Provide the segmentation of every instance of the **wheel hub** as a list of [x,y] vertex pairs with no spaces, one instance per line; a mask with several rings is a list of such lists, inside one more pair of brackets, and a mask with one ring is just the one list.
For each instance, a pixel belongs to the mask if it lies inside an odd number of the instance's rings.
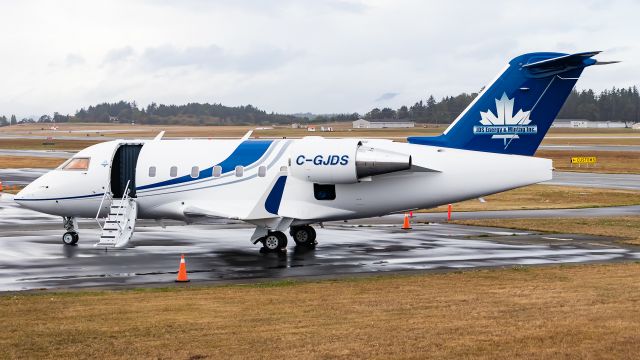
[[264,243],[265,247],[266,247],[271,250],[274,250],[278,248],[279,242],[278,238],[274,235],[270,235],[268,236],[267,236]]
[[308,235],[306,231],[302,230],[301,230],[296,233],[296,239],[300,242],[302,243],[307,242],[308,238]]
[[70,234],[65,234],[63,237],[64,242],[69,244],[73,242],[73,236]]

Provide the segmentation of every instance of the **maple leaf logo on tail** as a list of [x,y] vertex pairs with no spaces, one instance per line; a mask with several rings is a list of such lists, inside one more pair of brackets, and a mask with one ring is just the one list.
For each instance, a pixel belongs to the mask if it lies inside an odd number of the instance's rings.
[[509,99],[505,92],[501,98],[495,100],[496,106],[496,115],[490,109],[485,112],[480,112],[481,118],[480,122],[482,125],[473,126],[473,133],[476,135],[491,135],[491,139],[504,139],[505,150],[513,139],[520,139],[519,135],[530,134],[537,134],[537,125],[531,125],[530,111],[519,110],[515,115],[513,114],[514,100],[516,98]]

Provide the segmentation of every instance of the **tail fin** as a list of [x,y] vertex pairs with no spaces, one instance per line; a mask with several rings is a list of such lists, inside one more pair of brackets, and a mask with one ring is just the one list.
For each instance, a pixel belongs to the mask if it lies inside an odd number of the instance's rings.
[[524,155],[533,155],[538,147],[585,67],[600,63],[591,58],[600,52],[589,52],[573,54],[549,53],[527,53],[514,58],[502,73],[478,95],[474,100],[439,137],[409,137],[407,141],[411,143],[489,152]]

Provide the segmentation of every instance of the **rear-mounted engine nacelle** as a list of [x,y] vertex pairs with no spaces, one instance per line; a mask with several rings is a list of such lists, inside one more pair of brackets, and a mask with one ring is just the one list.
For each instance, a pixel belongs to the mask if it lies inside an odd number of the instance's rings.
[[361,178],[411,169],[411,156],[404,154],[365,146],[357,139],[327,139],[319,137],[307,137],[295,142],[291,148],[290,167],[292,176],[315,183],[328,184],[342,184],[357,183]]

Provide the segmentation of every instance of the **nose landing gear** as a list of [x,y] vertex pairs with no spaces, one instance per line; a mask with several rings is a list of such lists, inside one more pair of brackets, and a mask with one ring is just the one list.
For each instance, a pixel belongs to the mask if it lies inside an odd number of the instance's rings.
[[66,231],[62,237],[62,241],[64,245],[76,245],[79,240],[79,236],[76,230],[78,227],[76,218],[72,217],[63,217],[63,225]]
[[79,237],[78,233],[73,231],[70,231],[63,234],[62,238],[62,242],[66,245],[74,245],[78,243]]

